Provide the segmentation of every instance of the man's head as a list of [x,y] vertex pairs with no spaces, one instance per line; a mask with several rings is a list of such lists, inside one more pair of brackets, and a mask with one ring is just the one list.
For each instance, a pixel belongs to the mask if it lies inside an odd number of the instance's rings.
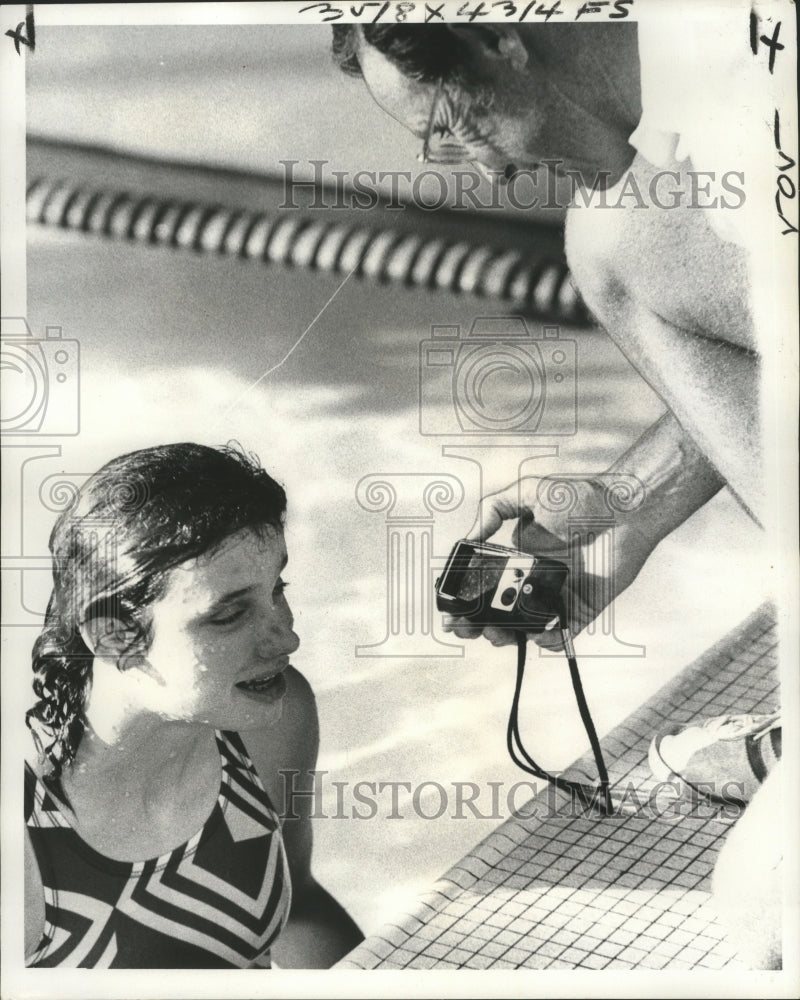
[[421,30],[419,25],[366,25],[359,29],[356,25],[333,25],[332,52],[335,60],[344,73],[355,76],[364,76],[358,53],[364,43],[386,57],[411,79],[435,84],[441,79],[453,80],[466,58],[464,47],[446,25],[430,25]]
[[342,71],[363,78],[374,99],[386,112],[424,141],[430,135],[436,162],[436,145],[449,143],[467,159],[508,175],[515,169],[532,169],[544,159],[562,160],[565,166],[586,170],[617,169],[621,159],[629,160],[628,136],[637,123],[639,103],[635,27],[614,25],[515,25],[492,23],[477,25],[409,25],[333,26],[333,55]]

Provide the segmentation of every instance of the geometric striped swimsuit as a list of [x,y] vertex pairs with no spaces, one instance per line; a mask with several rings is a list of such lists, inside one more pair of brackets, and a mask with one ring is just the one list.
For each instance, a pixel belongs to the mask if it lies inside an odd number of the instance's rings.
[[25,819],[44,885],[45,925],[42,941],[28,963],[29,967],[126,968],[245,968],[258,958],[268,965],[269,950],[288,919],[291,897],[290,879],[279,820],[237,733],[216,731],[223,776],[217,801],[205,825],[187,842],[157,858],[133,863],[107,858],[85,843],[71,826],[44,785],[27,763],[25,774]]

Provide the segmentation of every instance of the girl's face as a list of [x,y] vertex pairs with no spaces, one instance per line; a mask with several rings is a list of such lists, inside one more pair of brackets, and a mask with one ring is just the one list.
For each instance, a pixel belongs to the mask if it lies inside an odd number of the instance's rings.
[[151,679],[148,707],[165,718],[210,724],[219,729],[249,729],[279,719],[285,687],[283,673],[299,644],[281,575],[288,559],[282,531],[274,530],[262,537],[248,529],[230,537],[215,552],[184,563],[170,572],[163,596],[152,605],[151,646],[145,658]]

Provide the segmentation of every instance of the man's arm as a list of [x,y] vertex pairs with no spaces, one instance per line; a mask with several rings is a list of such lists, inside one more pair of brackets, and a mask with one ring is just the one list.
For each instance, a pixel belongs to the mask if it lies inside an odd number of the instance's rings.
[[[754,520],[764,521],[764,494],[760,424],[760,370],[758,349],[767,332],[755,329],[750,298],[749,256],[743,247],[720,239],[710,223],[708,212],[693,206],[687,194],[682,203],[667,211],[650,202],[643,208],[573,208],[567,215],[567,255],[575,279],[589,307],[631,363],[667,405],[689,438],[712,464]],[[645,195],[658,172],[639,156],[629,171]],[[682,191],[691,191],[688,162],[675,167]]]
[[[292,902],[289,921],[271,950],[276,962],[281,968],[329,968],[363,940],[363,934],[341,905],[314,879],[311,870],[313,797],[301,792],[313,790],[319,742],[319,727],[315,700],[310,685],[296,669],[289,668],[286,675],[287,687],[282,718],[275,727],[265,732],[243,734],[250,755],[275,806],[286,818],[283,824],[283,836],[292,882]],[[282,801],[287,783],[295,793],[287,803]],[[292,772],[292,781],[283,782],[280,777],[280,771]]]
[[[655,546],[727,484],[754,519],[764,516],[759,409],[760,376],[757,343],[749,299],[747,255],[742,248],[720,240],[701,211],[685,203],[667,211],[652,203],[643,208],[572,208],[567,219],[567,256],[575,279],[589,307],[641,375],[661,397],[670,410],[603,474],[569,484],[575,498],[567,512],[546,505],[546,480],[526,479],[484,500],[471,538],[484,539],[493,534],[504,520],[520,516],[514,542],[527,552],[564,558],[572,566],[567,595],[573,631],[579,631],[632,582]],[[628,512],[615,511],[611,577],[602,574],[588,551],[597,530],[574,533],[577,520],[600,525],[610,513],[602,495],[610,473],[636,477],[643,487],[642,502]],[[656,170],[638,157],[630,171],[647,193]],[[482,632],[457,619],[455,632],[465,638]],[[483,633],[494,642],[508,642],[509,634],[490,629]],[[684,190],[692,190],[685,166],[675,165]],[[548,644],[553,637],[546,633],[537,640]],[[571,536],[574,544],[570,552],[565,543]]]
[[631,526],[653,547],[705,504],[725,485],[725,481],[713,467],[686,433],[671,412],[667,411],[660,419],[644,432],[634,445],[609,467],[608,474],[613,478],[615,472],[633,476],[644,486],[643,504],[631,516]]
[[[627,356],[668,405],[675,418],[674,444],[682,455],[696,453],[715,469],[753,519],[760,522],[764,516],[764,491],[759,411],[760,377],[758,356],[742,347],[686,331],[665,320],[630,298],[623,298],[618,304],[609,328]],[[694,491],[690,480],[678,470],[675,481],[691,492],[686,506],[692,507]],[[686,444],[679,444],[678,433],[683,436]]]

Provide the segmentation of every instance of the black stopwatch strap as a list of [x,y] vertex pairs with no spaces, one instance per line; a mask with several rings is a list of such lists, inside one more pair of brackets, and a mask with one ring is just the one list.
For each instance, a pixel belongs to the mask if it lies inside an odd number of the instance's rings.
[[601,747],[585,696],[575,654],[568,622],[565,604],[562,599],[559,605],[559,618],[565,653],[568,662],[573,689],[581,718],[590,742],[591,747],[600,779],[600,786],[603,792],[607,810],[611,813],[612,809],[609,787],[609,777],[602,753]]
[[528,773],[545,780],[560,790],[579,800],[582,806],[587,809],[600,805],[601,810],[606,811],[608,804],[603,805],[598,802],[596,789],[590,785],[585,785],[553,775],[543,769],[530,755],[523,744],[519,730],[518,717],[518,710],[527,652],[527,635],[523,632],[517,632],[517,675],[514,696],[509,717],[507,733],[507,744],[510,755],[515,764]]
[[[520,737],[518,721],[518,708],[527,654],[527,635],[521,631],[516,633],[517,647],[517,679],[508,728],[507,741],[510,755],[516,764],[526,771],[546,780],[558,788],[578,798],[585,807],[598,806],[605,815],[614,814],[609,788],[609,780],[596,732],[584,694],[568,628],[562,627],[565,643],[565,653],[568,660],[573,688],[581,718],[589,739],[600,778],[600,788],[603,798],[602,804],[597,801],[597,788],[552,775],[537,764],[526,750]],[[525,762],[521,761],[515,752],[514,741]],[[561,612],[560,619],[563,625],[566,619]]]

